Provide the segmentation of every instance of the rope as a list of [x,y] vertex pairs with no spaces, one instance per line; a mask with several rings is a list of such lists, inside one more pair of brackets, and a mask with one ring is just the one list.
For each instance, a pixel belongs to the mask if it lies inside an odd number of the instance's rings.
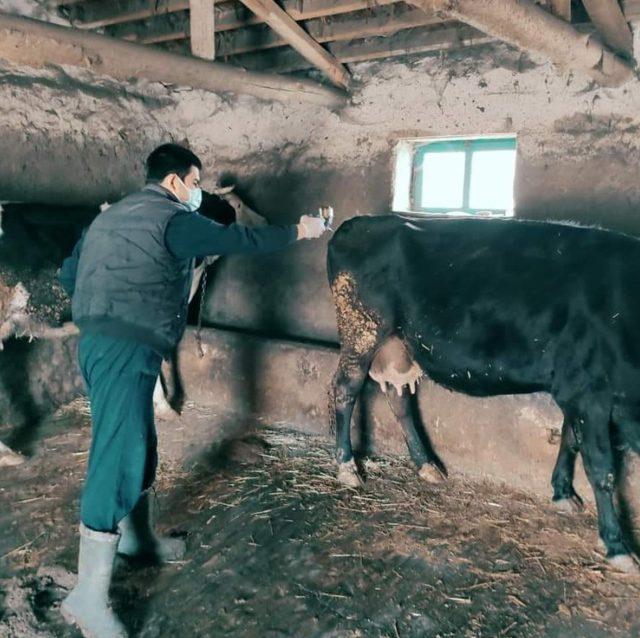
[[205,354],[202,344],[202,338],[201,334],[202,328],[202,318],[205,296],[207,281],[207,269],[206,265],[200,282],[200,296],[196,331],[195,338],[197,346],[197,351],[199,358],[204,358]]

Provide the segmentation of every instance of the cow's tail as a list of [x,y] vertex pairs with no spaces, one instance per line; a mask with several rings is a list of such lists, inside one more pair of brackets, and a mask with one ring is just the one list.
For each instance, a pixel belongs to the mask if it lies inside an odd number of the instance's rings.
[[327,273],[330,286],[340,271],[345,270],[349,270],[350,258],[363,250],[363,242],[360,233],[353,229],[366,219],[371,220],[370,216],[363,216],[361,217],[354,217],[347,220],[340,225],[329,242],[327,254]]
[[332,284],[337,274],[339,267],[339,255],[342,251],[342,244],[344,243],[345,227],[348,227],[351,220],[348,220],[339,227],[331,238],[328,244],[327,257],[327,272],[329,284]]

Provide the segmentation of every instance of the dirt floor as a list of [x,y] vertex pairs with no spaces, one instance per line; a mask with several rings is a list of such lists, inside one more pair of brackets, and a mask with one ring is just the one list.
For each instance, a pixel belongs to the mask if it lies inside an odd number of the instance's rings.
[[[214,445],[207,456],[186,466],[178,460],[185,450],[166,442],[181,429],[180,422],[159,424],[164,457],[158,483],[160,518],[164,530],[188,536],[187,560],[160,568],[119,564],[113,595],[116,607],[133,634],[140,637],[195,636],[330,638],[494,637],[505,636],[599,637],[640,635],[640,582],[608,571],[596,549],[595,513],[560,515],[549,504],[500,486],[472,483],[457,477],[438,487],[421,484],[405,459],[377,459],[366,464],[367,480],[364,490],[356,491],[336,485],[330,444],[324,439],[262,426],[233,442]],[[57,608],[74,579],[77,537],[77,498],[87,457],[89,418],[84,404],[77,403],[43,424],[38,456],[21,466],[2,468],[0,475],[0,636],[27,638],[39,636],[74,637],[80,635],[63,624]],[[220,418],[190,408],[184,418],[201,422],[203,436],[210,436],[206,424]]]

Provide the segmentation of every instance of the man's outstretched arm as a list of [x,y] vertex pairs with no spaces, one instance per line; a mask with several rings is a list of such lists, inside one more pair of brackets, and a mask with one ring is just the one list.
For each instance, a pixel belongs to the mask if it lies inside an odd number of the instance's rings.
[[196,213],[181,213],[174,216],[167,226],[164,240],[168,249],[176,258],[187,258],[204,257],[210,255],[225,255],[237,253],[254,253],[271,252],[284,248],[299,239],[317,237],[325,230],[321,219],[304,216],[299,225],[273,225],[257,228],[251,228],[237,224],[225,226],[212,221]]

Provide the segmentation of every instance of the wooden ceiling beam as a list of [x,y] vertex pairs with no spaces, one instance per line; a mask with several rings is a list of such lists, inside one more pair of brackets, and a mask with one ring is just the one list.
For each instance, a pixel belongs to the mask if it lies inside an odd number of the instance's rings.
[[571,8],[572,3],[571,0],[551,0],[550,6],[553,13],[557,16],[568,22],[571,22],[572,13]]
[[[387,37],[375,37],[364,40],[341,42],[330,42],[326,48],[343,64],[412,54],[446,50],[487,43],[493,41],[489,36],[467,25],[449,24],[430,28],[415,28],[405,29]],[[280,73],[299,71],[310,68],[309,63],[291,49],[279,49],[274,51],[241,55],[232,59],[233,63],[252,70],[270,70]]]
[[241,0],[243,4],[273,29],[288,44],[327,76],[335,86],[346,89],[350,86],[350,75],[346,68],[315,40],[286,12],[273,0]]
[[91,29],[143,19],[153,16],[164,15],[189,9],[189,0],[113,0],[109,2],[102,0],[86,0],[86,1],[63,8],[71,22],[78,28]]
[[190,35],[191,53],[196,57],[209,60],[215,59],[215,26],[214,5],[213,0],[190,0],[190,7],[189,11],[190,19]]
[[622,0],[622,7],[627,21],[640,21],[640,0]]
[[[115,0],[109,3],[102,0],[90,0],[69,8],[68,17],[77,28],[91,29],[132,22],[189,10],[189,0]],[[282,0],[281,7],[296,21],[352,12],[377,6],[392,4],[399,0],[325,0]],[[216,5],[216,23],[224,22],[238,13],[242,19],[243,12],[238,10],[238,2],[222,2]],[[122,38],[123,34],[113,34]],[[237,26],[247,26],[241,23]]]
[[[420,9],[395,6],[381,7],[371,12],[362,12],[325,19],[308,20],[304,24],[305,30],[318,42],[322,43],[357,39],[393,33],[408,28],[431,25],[439,22],[438,18],[428,16]],[[223,34],[217,35],[216,49],[218,57],[226,57],[254,51],[281,47],[288,44],[272,30],[263,24]]]
[[[440,19],[434,16],[429,16],[419,9],[398,5],[392,5],[385,7],[379,7],[374,10],[358,12],[322,19],[309,20],[301,23],[306,31],[318,42],[324,43],[334,41],[340,41],[387,34],[411,27],[426,26],[441,23]],[[283,47],[288,44],[267,25],[259,24],[242,29],[215,33],[215,48],[218,59],[254,51]],[[178,46],[170,50],[188,55],[189,49],[185,46]],[[165,42],[177,42],[171,39]]]
[[173,54],[154,47],[148,47],[115,39],[103,35],[0,12],[0,59],[37,68],[53,65],[78,67],[90,72],[124,81],[143,78],[152,81],[197,88],[218,93],[226,92],[252,95],[265,99],[292,102],[307,101],[334,108],[345,104],[345,93],[303,78],[289,78],[275,74],[248,72],[231,66]]
[[623,54],[629,57],[633,57],[633,35],[627,23],[627,20],[620,7],[618,0],[582,0],[591,20],[605,44],[615,51]]
[[[106,27],[106,33],[112,37],[142,44],[154,44],[176,40],[183,40],[189,37],[189,12],[184,11],[145,20]],[[261,23],[261,19],[238,2],[215,4],[215,29],[216,33],[249,27]],[[379,0],[374,7],[370,8],[370,2],[363,1],[359,11],[351,11],[354,2],[333,4],[334,13],[323,17],[332,20],[347,13],[344,9],[349,8],[349,19],[359,17],[365,23],[371,18],[375,19],[376,12],[388,7],[392,7],[392,13],[407,11],[407,5],[403,2],[398,2],[387,0]],[[308,29],[316,29],[314,21],[317,20],[319,24],[326,21],[313,17],[316,12],[303,12],[300,18],[306,31],[316,40],[317,31],[312,32]],[[438,21],[432,16],[425,24]]]
[[437,12],[452,19],[464,22],[492,36],[531,54],[541,56],[561,67],[584,72],[604,86],[620,86],[634,77],[634,70],[628,62],[615,54],[595,38],[581,33],[571,25],[538,6],[531,0],[442,0],[411,0],[411,3],[422,8],[428,13]]
[[[376,24],[385,19],[402,21],[400,28],[438,23],[440,19],[434,16],[429,16],[421,10],[409,7],[403,3],[385,5],[378,5],[372,8],[346,14],[335,14],[325,18],[305,19],[302,23],[304,29],[317,41],[324,42],[346,37],[327,37],[333,28],[340,25],[336,32],[341,34],[346,29],[351,37],[357,38],[369,34],[372,24]],[[259,22],[257,17],[246,9],[246,16],[242,16],[236,11],[227,10],[216,13],[215,26],[217,45],[227,55],[250,50],[287,45],[284,41],[269,28]],[[144,44],[153,44],[175,40],[183,40],[189,37],[189,14],[185,12],[146,21],[148,23],[154,20],[155,24],[136,23],[128,25],[119,25],[107,28],[107,33],[112,36]],[[231,30],[236,30],[243,33],[236,38],[236,34],[220,34]],[[236,45],[230,43],[229,39],[245,43],[237,50]],[[358,35],[355,21],[360,21],[362,35]],[[389,28],[384,32],[392,32],[394,28]]]
[[[188,10],[165,15],[152,17],[141,21],[107,26],[106,31],[110,36],[145,44],[152,44],[188,38],[190,34],[190,20]],[[225,2],[214,5],[215,33],[246,27],[260,23],[259,19],[241,4]]]

